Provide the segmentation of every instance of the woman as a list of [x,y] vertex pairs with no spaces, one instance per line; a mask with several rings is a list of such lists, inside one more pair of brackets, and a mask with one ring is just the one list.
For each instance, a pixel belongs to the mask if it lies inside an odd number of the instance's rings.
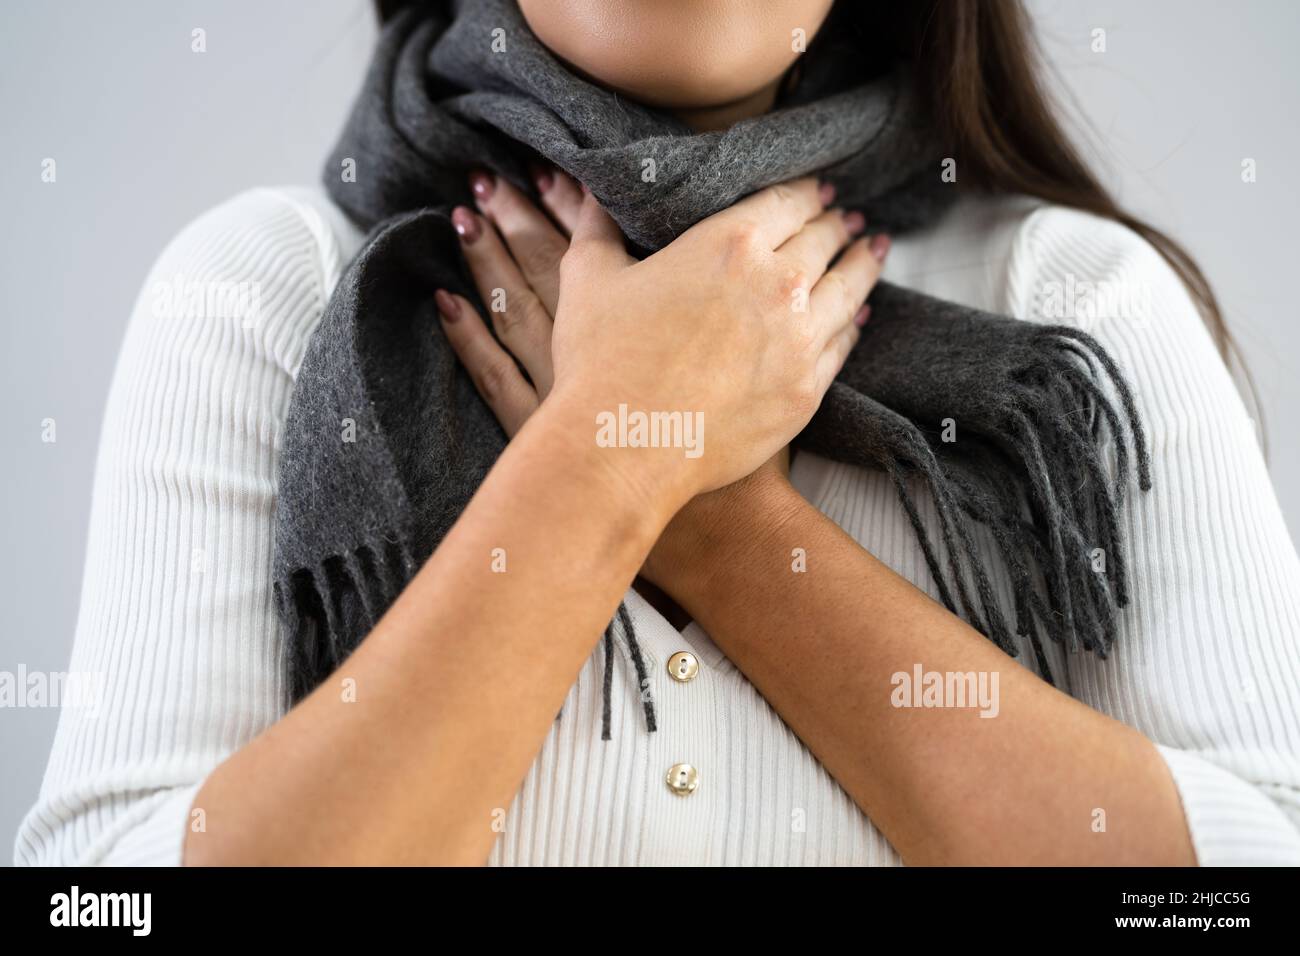
[[[380,44],[378,107],[363,97],[329,173],[332,199],[307,190],[257,190],[208,213],[163,252],[156,276],[257,284],[262,306],[254,321],[188,320],[138,307],[110,399],[74,668],[108,673],[108,696],[95,721],[64,713],[41,798],[18,836],[19,861],[242,863],[1191,863],[1300,862],[1300,659],[1295,643],[1300,572],[1247,417],[1197,308],[1221,337],[1222,321],[1200,274],[1172,242],[1120,213],[1067,147],[1031,76],[1024,17],[1015,3],[919,3],[867,23],[851,4],[782,0],[737,15],[734,3],[484,2],[403,12]],[[809,450],[783,451],[798,436],[859,440],[863,420],[835,429],[826,412],[850,402],[882,343],[906,341],[897,291],[876,283],[882,269],[898,283],[974,310],[940,329],[1004,329],[985,313],[1017,316],[1015,337],[1046,321],[1091,332],[1099,351],[1073,345],[1076,369],[1111,365],[1132,385],[1135,449],[1150,477],[1087,526],[1124,544],[1093,553],[1109,583],[1127,580],[1113,642],[1103,634],[1112,584],[1065,583],[1062,528],[1036,475],[1029,506],[1056,535],[1028,556],[963,521],[999,528],[998,515],[956,478],[973,402],[953,408],[954,448],[915,449],[906,474],[864,468]],[[437,548],[406,576],[407,542],[343,560],[316,540],[412,490],[384,488],[383,456],[426,477],[412,506]],[[1126,480],[1124,425],[1088,382],[1074,376],[1065,391],[1094,416],[1070,448]],[[693,443],[601,442],[593,424],[620,408],[700,416]],[[872,172],[829,189],[807,174],[742,192],[731,169],[818,173],[829,151]],[[856,89],[897,89],[870,136],[828,147],[859,115],[839,110]],[[1143,292],[1136,312],[1059,306],[1075,282]],[[675,175],[691,184],[691,211],[609,173],[608,154],[632,161],[647,187]],[[457,249],[432,214],[377,218],[426,205],[423,189],[474,197],[451,213]],[[445,85],[458,139],[404,110]],[[490,408],[511,440],[481,484],[462,465],[500,452],[477,408]],[[902,378],[935,393],[964,368],[920,363]],[[846,39],[862,60],[851,88],[826,71]],[[519,172],[529,157],[591,172],[584,185],[543,164],[530,194]],[[701,176],[682,156],[701,157],[716,192],[717,214],[700,218]],[[441,370],[439,402],[425,402],[415,368]],[[462,256],[474,283],[458,287],[451,270],[411,277]],[[929,160],[928,114],[945,149],[904,183],[912,161]],[[1053,396],[1051,376],[995,387]],[[1001,459],[987,454],[971,474],[994,485]],[[377,617],[355,651],[337,635]],[[457,454],[415,454],[428,432]],[[367,581],[402,577],[400,595],[367,590]],[[361,399],[338,399],[354,375],[367,386]],[[1015,626],[998,632],[998,614],[1016,600]],[[437,363],[447,344],[469,377]],[[1014,576],[1032,560],[1043,590]]]

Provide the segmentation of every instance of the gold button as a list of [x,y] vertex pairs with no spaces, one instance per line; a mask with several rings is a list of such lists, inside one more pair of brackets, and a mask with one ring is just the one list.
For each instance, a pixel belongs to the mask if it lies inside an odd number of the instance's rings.
[[687,796],[695,792],[698,786],[698,772],[694,767],[688,764],[678,764],[670,768],[666,777],[666,782],[674,794],[681,796]]
[[667,663],[668,672],[673,679],[679,682],[688,682],[695,678],[699,670],[698,660],[692,653],[685,651],[679,651],[671,656]]

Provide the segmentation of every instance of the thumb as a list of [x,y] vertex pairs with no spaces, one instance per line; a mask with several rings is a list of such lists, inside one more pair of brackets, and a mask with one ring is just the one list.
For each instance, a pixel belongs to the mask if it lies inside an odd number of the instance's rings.
[[592,193],[584,188],[584,196],[575,227],[570,238],[570,252],[580,260],[598,267],[611,268],[625,266],[633,261],[626,251],[621,230],[612,217],[605,211]]

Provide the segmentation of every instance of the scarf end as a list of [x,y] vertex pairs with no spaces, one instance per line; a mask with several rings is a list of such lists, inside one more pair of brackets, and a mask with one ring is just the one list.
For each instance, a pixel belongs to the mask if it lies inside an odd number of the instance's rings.
[[285,696],[290,707],[298,703],[344,664],[416,573],[418,565],[404,537],[382,535],[347,551],[331,555],[312,567],[300,567],[276,574],[273,589],[279,619],[285,631]]

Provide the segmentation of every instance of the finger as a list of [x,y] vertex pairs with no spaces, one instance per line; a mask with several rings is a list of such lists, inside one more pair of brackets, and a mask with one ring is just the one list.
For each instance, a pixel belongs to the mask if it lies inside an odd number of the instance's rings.
[[566,235],[571,235],[576,227],[582,206],[583,192],[577,181],[562,171],[555,169],[547,169],[539,172],[536,177],[537,184],[544,208],[551,214]]
[[584,195],[577,222],[571,238],[570,253],[565,257],[570,269],[576,264],[581,268],[599,270],[625,267],[633,261],[625,250],[622,234],[616,222],[602,207],[593,194],[587,191]]
[[476,171],[469,179],[480,211],[493,223],[528,284],[553,316],[558,297],[559,279],[559,263],[568,247],[568,241],[544,213],[513,185],[503,178]]
[[528,384],[510,356],[493,338],[468,300],[439,289],[435,296],[443,330],[454,352],[469,374],[478,392],[502,425],[508,436],[513,436],[540,403],[536,391]]
[[465,207],[457,207],[452,214],[452,222],[460,235],[462,248],[480,296],[487,309],[497,336],[501,342],[524,367],[543,396],[549,392],[553,379],[551,352],[552,319],[546,308],[531,288],[493,226]]
[[[859,340],[861,325],[855,319],[831,337],[819,358],[816,370],[818,392],[824,394],[840,371],[852,350]],[[869,307],[864,305],[863,309],[869,313]]]
[[828,185],[819,185],[814,177],[804,178],[768,187],[747,197],[712,218],[714,222],[725,223],[729,226],[745,224],[754,229],[760,242],[768,249],[776,249],[801,230],[808,221],[820,215],[834,198],[834,189]]
[[[887,237],[878,236],[869,242],[866,238],[855,241],[814,286],[809,300],[810,310],[817,323],[821,342],[826,342],[854,317],[879,277],[882,265],[881,259],[887,250]],[[872,249],[883,249],[880,259]],[[876,240],[885,239],[883,246]]]
[[835,209],[828,210],[806,224],[804,228],[778,248],[777,253],[797,269],[815,278],[821,276],[838,253],[851,239],[861,234],[865,228],[865,217],[858,211],[846,212]]

